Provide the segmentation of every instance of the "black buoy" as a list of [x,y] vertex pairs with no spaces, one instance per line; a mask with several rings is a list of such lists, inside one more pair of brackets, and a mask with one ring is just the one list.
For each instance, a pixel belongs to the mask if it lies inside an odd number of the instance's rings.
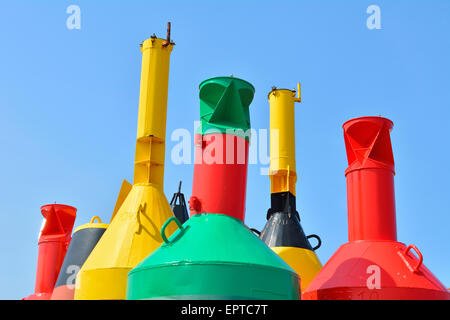
[[[72,239],[69,246],[52,294],[51,300],[74,300],[76,285],[75,279],[80,269],[91,253],[106,230],[109,225],[102,223],[100,218],[98,216],[94,216],[89,223],[80,226],[73,231]],[[93,222],[97,219],[97,223]]]

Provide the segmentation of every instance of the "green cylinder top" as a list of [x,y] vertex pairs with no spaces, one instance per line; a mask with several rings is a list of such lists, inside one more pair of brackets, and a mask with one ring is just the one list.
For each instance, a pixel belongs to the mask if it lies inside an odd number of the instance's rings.
[[[252,84],[242,79],[231,77],[214,77],[204,81],[199,85],[200,91],[199,95],[200,99],[200,112],[201,126],[198,131],[198,133],[206,134],[211,133],[228,133],[241,136],[250,128],[249,106],[253,99],[255,89]],[[246,135],[247,140],[249,135]]]
[[277,255],[268,247],[239,220],[227,215],[206,213],[194,215],[160,247],[128,273],[127,299],[299,299],[299,279],[297,274]]

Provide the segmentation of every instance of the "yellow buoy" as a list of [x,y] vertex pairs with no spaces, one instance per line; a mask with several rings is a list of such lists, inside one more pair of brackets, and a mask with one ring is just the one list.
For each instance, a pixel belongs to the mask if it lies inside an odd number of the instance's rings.
[[[314,250],[320,246],[320,238],[315,235],[306,236],[300,223],[300,218],[296,210],[296,191],[295,187],[297,179],[295,156],[295,123],[294,108],[295,102],[301,102],[300,93],[300,84],[298,84],[298,97],[295,90],[273,88],[268,97],[270,104],[270,169],[269,173],[271,181],[271,207],[268,211],[267,216],[268,221],[260,235],[261,239],[289,265],[301,277],[301,290],[305,290],[314,277],[318,273],[322,266]],[[319,243],[314,249],[309,242],[310,237],[316,237]]]
[[[174,44],[170,40],[170,24],[169,22],[167,39],[160,39],[153,36],[143,42],[141,46],[142,56],[142,65],[139,106],[138,123],[133,185],[130,190],[126,183],[122,187],[112,220],[108,228],[78,274],[75,295],[75,299],[126,299],[127,277],[128,272],[153,251],[163,242],[160,231],[162,226],[173,214],[163,191],[165,140],[168,87],[169,67],[170,55]],[[175,231],[175,226],[171,225],[168,229],[168,235]]]

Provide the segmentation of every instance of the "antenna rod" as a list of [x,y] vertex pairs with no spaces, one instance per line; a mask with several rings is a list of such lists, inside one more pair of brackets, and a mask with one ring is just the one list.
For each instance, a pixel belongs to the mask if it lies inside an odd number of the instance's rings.
[[171,22],[168,22],[167,25],[167,35],[166,40],[163,44],[163,47],[165,47],[170,44],[171,28]]

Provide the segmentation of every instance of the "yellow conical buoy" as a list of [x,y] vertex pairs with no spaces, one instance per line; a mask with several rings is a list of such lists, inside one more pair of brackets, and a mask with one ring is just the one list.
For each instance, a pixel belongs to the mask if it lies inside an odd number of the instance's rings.
[[[122,195],[128,194],[118,210],[114,212],[114,216],[108,228],[88,258],[78,274],[74,299],[126,299],[127,277],[128,272],[153,251],[163,242],[160,231],[162,226],[173,214],[163,191],[165,140],[168,87],[169,65],[170,55],[174,44],[170,40],[170,24],[169,22],[167,39],[160,39],[153,36],[142,43],[141,50],[143,55],[142,62],[138,123],[133,185],[129,193],[125,185],[121,191]],[[174,232],[176,228],[174,225],[168,227],[168,234]]]
[[[298,84],[298,98],[294,90],[273,88],[268,97],[270,104],[270,169],[269,173],[271,181],[271,207],[268,211],[266,225],[261,233],[260,238],[290,266],[301,277],[301,288],[303,292],[322,267],[322,266],[314,250],[320,246],[320,238],[316,235],[305,236],[303,229],[300,223],[300,217],[296,210],[296,191],[295,187],[297,179],[295,155],[295,125],[294,108],[295,102],[301,102],[300,93],[300,84]],[[308,238],[315,237],[319,242],[315,249],[311,246]]]

